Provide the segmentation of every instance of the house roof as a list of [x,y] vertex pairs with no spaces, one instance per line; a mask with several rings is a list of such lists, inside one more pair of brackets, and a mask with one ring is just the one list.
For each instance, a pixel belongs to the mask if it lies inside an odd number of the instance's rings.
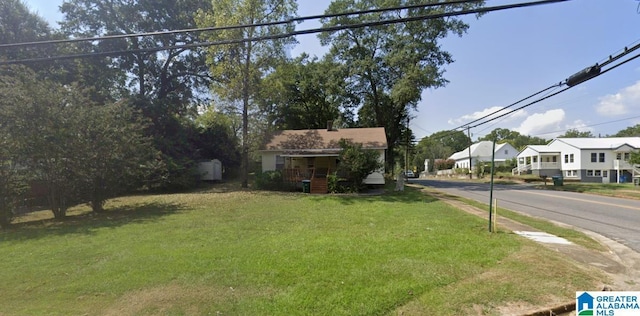
[[[493,142],[489,141],[481,141],[470,146],[471,153],[471,157],[485,157],[492,156],[493,152],[492,153]],[[458,160],[462,159],[469,158],[469,146],[467,148],[461,151],[455,153],[448,158]],[[500,144],[496,144],[495,150],[496,152],[500,150],[506,146],[512,146],[508,143],[504,143]]]
[[521,151],[521,153],[528,149],[530,149],[539,153],[559,153],[561,152],[556,149],[553,149],[551,148],[547,145],[527,145],[525,149]]
[[335,130],[319,129],[295,130],[286,130],[275,132],[264,147],[263,151],[279,151],[301,153],[307,153],[312,152],[316,153],[329,152],[333,153],[340,151],[339,141],[342,139],[348,140],[354,143],[362,144],[364,149],[387,149],[387,141],[384,127],[378,127],[374,128],[348,128]]
[[557,138],[552,141],[549,145],[556,141],[565,143],[574,147],[581,149],[615,149],[620,147],[626,144],[634,148],[640,148],[640,137],[610,137],[606,138]]

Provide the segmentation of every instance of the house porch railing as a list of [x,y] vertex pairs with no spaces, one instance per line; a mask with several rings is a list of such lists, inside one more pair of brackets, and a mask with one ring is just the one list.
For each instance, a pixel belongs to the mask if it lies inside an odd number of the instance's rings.
[[529,164],[527,165],[522,165],[512,169],[512,175],[520,175],[521,173],[525,173],[531,170],[532,166]]

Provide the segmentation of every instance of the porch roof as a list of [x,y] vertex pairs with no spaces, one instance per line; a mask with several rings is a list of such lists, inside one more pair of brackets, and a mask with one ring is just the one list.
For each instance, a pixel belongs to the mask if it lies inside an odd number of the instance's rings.
[[327,151],[321,152],[315,152],[302,151],[298,152],[285,152],[279,156],[284,157],[337,157],[339,156],[339,152],[331,152]]

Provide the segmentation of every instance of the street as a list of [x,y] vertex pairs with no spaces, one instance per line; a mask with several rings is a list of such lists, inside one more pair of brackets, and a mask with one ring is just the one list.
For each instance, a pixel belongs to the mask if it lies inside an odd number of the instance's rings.
[[[499,207],[519,212],[533,216],[574,226],[578,228],[594,232],[621,243],[629,247],[635,251],[640,252],[640,201],[569,192],[536,189],[528,185],[494,185],[493,199],[497,199]],[[444,192],[489,204],[490,184],[448,180],[411,179],[411,183],[432,187]]]

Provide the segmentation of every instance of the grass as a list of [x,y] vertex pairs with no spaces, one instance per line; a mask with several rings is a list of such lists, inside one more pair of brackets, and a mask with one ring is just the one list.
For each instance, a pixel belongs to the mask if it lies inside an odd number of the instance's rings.
[[568,182],[564,181],[562,186],[547,185],[537,186],[538,188],[550,190],[565,191],[594,194],[606,196],[617,197],[632,199],[640,199],[640,187],[634,185],[630,183],[611,183],[607,184],[599,183],[586,183]]
[[[507,218],[523,224],[568,240],[574,243],[593,250],[600,251],[606,251],[606,248],[601,244],[585,234],[577,230],[556,225],[546,220],[533,217],[528,215],[502,208],[498,206],[497,213],[499,217]],[[488,204],[465,198],[458,196],[446,194],[438,191],[434,189],[425,187],[421,189],[428,194],[449,199],[457,200],[487,212],[487,219],[489,207]]]
[[109,202],[105,214],[91,214],[85,206],[71,210],[69,220],[60,222],[49,219],[46,212],[30,214],[9,230],[0,231],[0,315],[392,315],[399,314],[422,315],[503,315],[505,306],[516,305],[533,309],[575,299],[575,291],[595,289],[605,278],[598,272],[577,266],[538,244],[510,234],[487,234],[484,220],[456,209],[409,187],[405,192],[371,196],[333,195],[321,196],[296,193],[271,193],[255,191],[204,191],[184,194],[123,197]]

